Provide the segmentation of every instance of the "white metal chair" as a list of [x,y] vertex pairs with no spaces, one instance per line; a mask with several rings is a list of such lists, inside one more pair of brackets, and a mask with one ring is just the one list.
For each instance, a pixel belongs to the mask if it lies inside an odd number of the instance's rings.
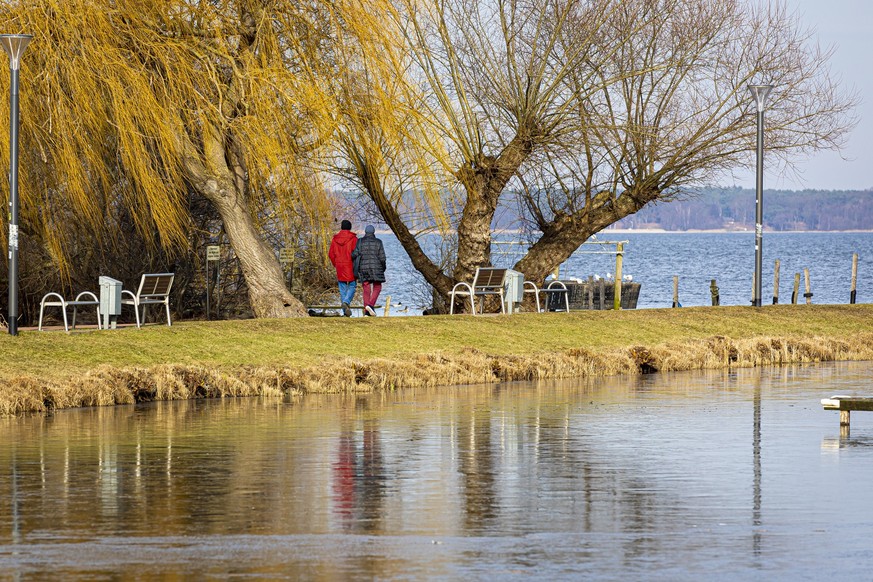
[[564,300],[565,311],[569,313],[569,292],[565,284],[559,280],[555,280],[550,282],[547,286],[541,289],[532,281],[524,281],[524,294],[533,294],[535,299],[537,313],[541,312],[541,304],[539,296],[542,293],[546,294],[545,306],[545,310],[548,310],[551,296],[556,295],[563,296]]
[[480,298],[480,313],[484,313],[484,302],[485,296],[494,295],[500,299],[501,313],[506,314],[506,308],[504,298],[504,288],[507,268],[480,267],[476,269],[472,283],[460,282],[453,287],[450,297],[450,314],[454,314],[454,305],[456,296],[469,297],[471,310],[471,314],[476,315],[475,298]]
[[[42,331],[43,316],[45,307],[60,307],[62,312],[65,332],[69,332],[71,328],[75,329],[77,312],[78,306],[97,306],[97,327],[101,330],[99,308],[99,301],[95,293],[84,291],[77,295],[75,299],[71,301],[65,300],[60,294],[52,292],[46,294],[42,299],[40,303],[40,311],[38,325],[38,330]],[[68,326],[67,309],[72,305],[73,309],[72,326]],[[50,300],[52,297],[57,299]]]
[[[122,296],[121,301],[122,305],[133,305],[135,310],[137,327],[140,328],[145,318],[145,306],[150,305],[165,305],[168,326],[172,326],[169,303],[169,295],[174,278],[174,273],[159,273],[157,274],[143,274],[137,294],[127,290],[122,290]],[[142,308],[142,316],[140,316],[140,308]]]
[[547,295],[545,306],[545,309],[548,310],[551,300],[551,296],[556,295],[564,298],[565,310],[568,314],[570,312],[569,303],[569,292],[566,285],[561,280],[553,280],[544,288],[540,290]]
[[536,307],[536,311],[538,314],[541,310],[540,300],[539,298],[540,290],[537,286],[533,281],[524,281],[523,286],[523,293],[526,294],[530,293],[534,295]]

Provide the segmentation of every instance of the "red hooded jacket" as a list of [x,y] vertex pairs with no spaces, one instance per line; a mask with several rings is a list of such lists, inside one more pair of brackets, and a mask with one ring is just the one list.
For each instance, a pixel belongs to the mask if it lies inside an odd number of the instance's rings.
[[351,230],[340,230],[332,239],[329,251],[329,259],[336,268],[337,276],[337,280],[341,282],[350,282],[355,280],[351,255],[357,244],[357,237]]

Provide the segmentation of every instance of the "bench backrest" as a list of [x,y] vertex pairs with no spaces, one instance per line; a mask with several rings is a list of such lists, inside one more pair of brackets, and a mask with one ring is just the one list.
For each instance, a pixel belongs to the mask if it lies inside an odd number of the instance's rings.
[[507,268],[479,267],[476,271],[473,282],[473,286],[474,290],[495,290],[503,287]]
[[174,279],[174,273],[161,273],[157,274],[143,274],[137,295],[139,298],[147,297],[158,297],[160,298],[168,296]]

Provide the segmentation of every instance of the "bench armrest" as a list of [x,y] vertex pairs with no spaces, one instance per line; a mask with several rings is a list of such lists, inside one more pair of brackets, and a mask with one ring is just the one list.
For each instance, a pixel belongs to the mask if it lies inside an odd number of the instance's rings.
[[[99,300],[95,294],[91,292],[87,291],[83,291],[76,296],[75,302],[82,304],[86,304],[91,301],[95,304],[99,304]],[[85,296],[90,296],[91,300],[89,302],[82,299]]]
[[[469,283],[463,282],[458,282],[452,287],[451,295],[460,294],[466,294],[473,295],[473,289]],[[462,289],[466,289],[465,291]]]
[[[43,296],[41,302],[41,306],[49,305],[51,306],[58,305],[63,306],[67,303],[59,293],[50,292]],[[48,302],[47,299],[52,296],[56,297],[57,301]]]

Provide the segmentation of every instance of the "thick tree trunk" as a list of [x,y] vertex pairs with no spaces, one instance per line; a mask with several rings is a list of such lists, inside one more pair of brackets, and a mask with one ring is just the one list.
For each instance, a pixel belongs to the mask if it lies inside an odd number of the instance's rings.
[[236,179],[238,175],[228,167],[224,141],[206,128],[203,133],[204,155],[200,154],[185,134],[179,132],[184,151],[184,165],[190,185],[213,204],[219,212],[234,251],[238,259],[247,284],[250,304],[255,317],[262,318],[299,317],[308,315],[305,306],[288,291],[280,265],[272,250],[264,243],[250,212],[245,196],[241,189],[245,184]]
[[250,305],[256,318],[300,317],[308,315],[305,306],[288,291],[280,265],[272,250],[264,243],[241,196],[234,189],[231,191],[204,195],[216,206],[222,218],[228,237],[240,264],[248,289]]
[[477,267],[491,265],[491,226],[496,208],[496,204],[499,197],[488,191],[487,185],[477,180],[472,184],[467,186],[467,199],[457,228],[458,242],[458,254],[455,269],[453,274],[455,279],[459,281],[470,281]]
[[653,189],[642,192],[625,193],[617,198],[602,193],[592,198],[587,206],[573,215],[561,215],[549,224],[538,241],[532,246],[527,253],[513,268],[525,274],[525,279],[541,284],[554,268],[568,259],[591,235],[599,232],[619,220],[636,212],[648,202],[657,199],[660,191]]
[[[180,122],[178,128],[179,143],[183,152],[183,162],[189,182],[195,189],[215,206],[220,215],[232,247],[238,259],[247,284],[250,306],[256,318],[278,318],[307,316],[306,308],[286,287],[282,269],[272,249],[265,244],[254,220],[247,199],[247,170],[241,150],[233,135],[204,120],[199,132],[185,131],[185,124]],[[246,60],[242,55],[250,53],[256,41],[259,23],[264,17],[264,6],[255,3],[244,6],[240,13],[241,39],[239,67],[244,70]],[[245,94],[244,86],[240,84],[241,76],[234,75],[229,78],[221,109],[224,119],[234,119]],[[201,147],[195,147],[193,140],[197,140]]]
[[518,170],[522,163],[531,155],[533,144],[524,131],[520,131],[506,147],[496,157],[482,155],[475,163],[469,162],[459,169],[456,175],[468,195],[458,227],[458,259],[453,275],[456,280],[470,280],[477,267],[491,265],[491,226],[499,199],[509,181]]
[[532,281],[541,286],[548,275],[559,265],[568,259],[590,235],[599,231],[584,227],[570,229],[572,228],[555,229],[545,233],[529,249],[525,256],[514,265],[513,269],[523,273],[526,280]]

